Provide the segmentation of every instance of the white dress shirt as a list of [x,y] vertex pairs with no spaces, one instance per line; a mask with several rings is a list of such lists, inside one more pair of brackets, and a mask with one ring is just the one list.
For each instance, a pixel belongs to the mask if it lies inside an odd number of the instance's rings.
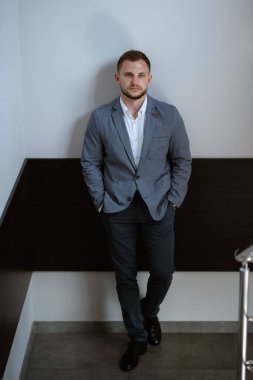
[[120,102],[124,116],[124,120],[129,137],[133,155],[137,167],[139,162],[140,158],[143,141],[144,135],[145,120],[146,118],[145,116],[147,104],[147,95],[144,101],[140,109],[139,109],[137,117],[135,118],[132,116],[129,110],[121,98],[120,97]]

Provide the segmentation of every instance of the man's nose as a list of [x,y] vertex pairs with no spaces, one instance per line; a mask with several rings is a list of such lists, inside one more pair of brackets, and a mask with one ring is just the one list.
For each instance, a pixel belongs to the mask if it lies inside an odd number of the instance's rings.
[[139,83],[139,79],[138,76],[133,76],[132,79],[132,84],[138,84]]

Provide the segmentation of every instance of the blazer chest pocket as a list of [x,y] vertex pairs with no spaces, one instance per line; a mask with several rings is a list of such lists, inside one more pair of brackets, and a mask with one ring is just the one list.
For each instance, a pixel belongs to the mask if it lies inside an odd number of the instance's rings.
[[157,159],[162,160],[166,159],[168,151],[168,137],[166,136],[162,136],[164,137],[153,137],[151,141],[149,149],[148,154],[149,159]]

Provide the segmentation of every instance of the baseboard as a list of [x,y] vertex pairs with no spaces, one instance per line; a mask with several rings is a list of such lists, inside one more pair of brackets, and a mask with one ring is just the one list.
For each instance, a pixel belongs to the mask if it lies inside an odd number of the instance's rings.
[[[76,333],[109,332],[118,333],[127,332],[122,321],[102,322],[63,322],[59,321],[53,322],[48,322],[34,321],[33,333],[63,333],[67,332]],[[164,333],[238,333],[238,323],[233,321],[217,321],[213,322],[199,321],[194,322],[180,321],[181,322],[176,321],[174,322],[161,322],[161,328]],[[249,325],[249,332],[253,332]]]
[[32,347],[35,334],[36,333],[35,329],[35,325],[33,322],[31,329],[29,339],[27,344],[24,358],[22,366],[20,373],[20,375],[19,380],[23,380],[25,377],[25,376],[27,369],[30,355]]

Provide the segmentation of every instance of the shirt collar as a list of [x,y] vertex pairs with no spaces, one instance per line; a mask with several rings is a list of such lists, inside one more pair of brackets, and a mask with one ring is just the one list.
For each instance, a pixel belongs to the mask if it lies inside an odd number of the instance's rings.
[[[121,97],[120,98],[120,104],[122,108],[123,113],[127,116],[131,116],[129,109],[127,107]],[[138,112],[138,116],[139,116],[145,113],[146,112],[147,104],[147,97],[146,95],[143,103],[141,107]]]

